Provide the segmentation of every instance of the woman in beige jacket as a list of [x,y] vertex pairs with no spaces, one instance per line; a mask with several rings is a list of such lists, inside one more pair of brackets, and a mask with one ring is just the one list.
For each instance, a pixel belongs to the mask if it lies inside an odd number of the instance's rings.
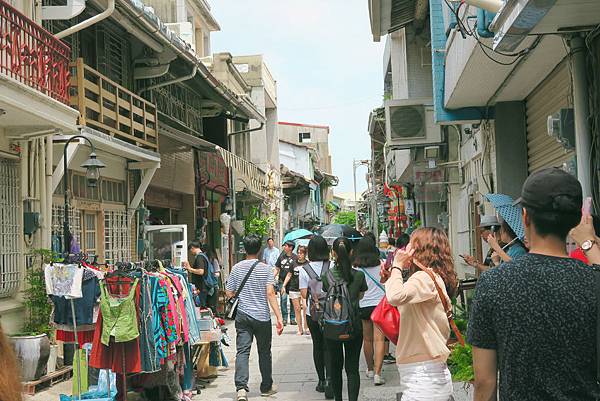
[[[450,351],[446,345],[450,332],[448,320],[437,290],[432,278],[415,264],[415,261],[432,270],[437,282],[448,302],[456,289],[457,281],[448,238],[444,231],[434,228],[422,228],[412,234],[410,243],[404,251],[397,250],[392,265],[386,273],[389,277],[386,283],[386,296],[389,303],[397,307],[400,313],[400,330],[396,354],[396,360],[400,374],[402,401],[447,401],[452,395],[452,381],[446,362]],[[404,282],[402,272],[406,272],[409,278]]]

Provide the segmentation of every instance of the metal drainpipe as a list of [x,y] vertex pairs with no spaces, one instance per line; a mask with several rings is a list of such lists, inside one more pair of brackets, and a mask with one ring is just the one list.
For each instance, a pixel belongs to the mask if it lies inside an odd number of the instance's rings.
[[196,74],[198,69],[198,65],[194,65],[191,73],[182,77],[180,77],[167,81],[148,86],[148,87],[143,88],[138,91],[138,95],[140,95],[144,92],[162,87],[181,82],[194,78]]
[[591,196],[590,161],[591,137],[590,130],[588,122],[589,110],[588,86],[586,72],[586,55],[587,51],[583,37],[579,35],[574,35],[569,39],[570,55],[572,64],[573,97],[575,128],[576,156],[577,162],[577,175],[582,187],[584,197]]
[[108,5],[106,10],[101,13],[96,15],[73,26],[67,29],[56,34],[55,35],[56,38],[61,39],[65,37],[73,34],[84,29],[101,21],[111,16],[115,9],[115,4],[116,0],[108,0]]

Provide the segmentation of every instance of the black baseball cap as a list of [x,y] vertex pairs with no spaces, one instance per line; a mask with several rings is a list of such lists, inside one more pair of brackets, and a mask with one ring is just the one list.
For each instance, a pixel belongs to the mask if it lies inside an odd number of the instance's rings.
[[287,245],[290,246],[295,247],[295,242],[291,240],[286,240],[288,241],[285,241],[283,245]]
[[[578,180],[572,175],[558,168],[548,168],[531,174],[523,184],[521,197],[514,202],[515,205],[520,204],[524,207],[529,207],[536,210],[550,212],[555,212],[572,213],[580,212],[583,202],[582,187]],[[567,198],[571,202],[564,202]],[[556,200],[561,197],[561,201]]]

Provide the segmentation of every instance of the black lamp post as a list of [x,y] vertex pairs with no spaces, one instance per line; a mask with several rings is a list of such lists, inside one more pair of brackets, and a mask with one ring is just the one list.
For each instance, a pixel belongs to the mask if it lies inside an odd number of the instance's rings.
[[64,166],[63,180],[64,200],[64,213],[63,236],[63,251],[65,255],[69,253],[70,244],[66,242],[70,239],[69,216],[69,211],[68,180],[67,147],[75,139],[83,139],[88,142],[91,148],[91,152],[88,159],[80,166],[86,169],[86,178],[89,187],[97,187],[98,181],[100,177],[100,169],[107,166],[102,161],[98,160],[95,152],[95,148],[92,142],[84,136],[80,135],[75,135],[68,139],[64,146],[63,156]]
[[222,184],[219,184],[215,186],[211,189],[215,190],[220,187],[224,189],[227,193],[227,194],[224,199],[223,204],[223,209],[227,214],[231,215],[231,214],[233,210],[233,203],[230,196],[229,195],[230,190]]

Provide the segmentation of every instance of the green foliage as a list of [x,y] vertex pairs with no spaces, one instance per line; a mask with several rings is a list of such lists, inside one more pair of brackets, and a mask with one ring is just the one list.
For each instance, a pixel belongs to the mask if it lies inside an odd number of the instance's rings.
[[345,224],[354,227],[356,223],[356,213],[351,211],[339,211],[335,216],[333,220],[334,224]]
[[[466,333],[468,325],[468,313],[465,306],[456,302],[456,297],[452,300],[454,315],[454,320],[458,328],[461,333]],[[451,335],[455,338],[453,331]]]
[[470,382],[474,380],[472,349],[471,345],[467,344],[464,346],[457,344],[452,350],[451,354],[448,359],[447,363],[452,376],[453,381],[462,382]]
[[263,217],[260,216],[260,209],[257,207],[253,207],[245,221],[245,235],[255,234],[263,238],[267,236],[270,229],[274,226],[276,218],[274,215]]
[[44,265],[54,261],[56,256],[51,250],[45,249],[36,249],[31,251],[30,255],[31,264],[27,269],[25,279],[27,286],[23,292],[24,296],[26,311],[26,322],[23,329],[23,335],[27,335],[50,334],[50,318],[52,306],[48,299],[45,286],[44,269]]
[[327,213],[331,214],[335,213],[338,208],[333,204],[330,202],[328,202],[325,207]]

